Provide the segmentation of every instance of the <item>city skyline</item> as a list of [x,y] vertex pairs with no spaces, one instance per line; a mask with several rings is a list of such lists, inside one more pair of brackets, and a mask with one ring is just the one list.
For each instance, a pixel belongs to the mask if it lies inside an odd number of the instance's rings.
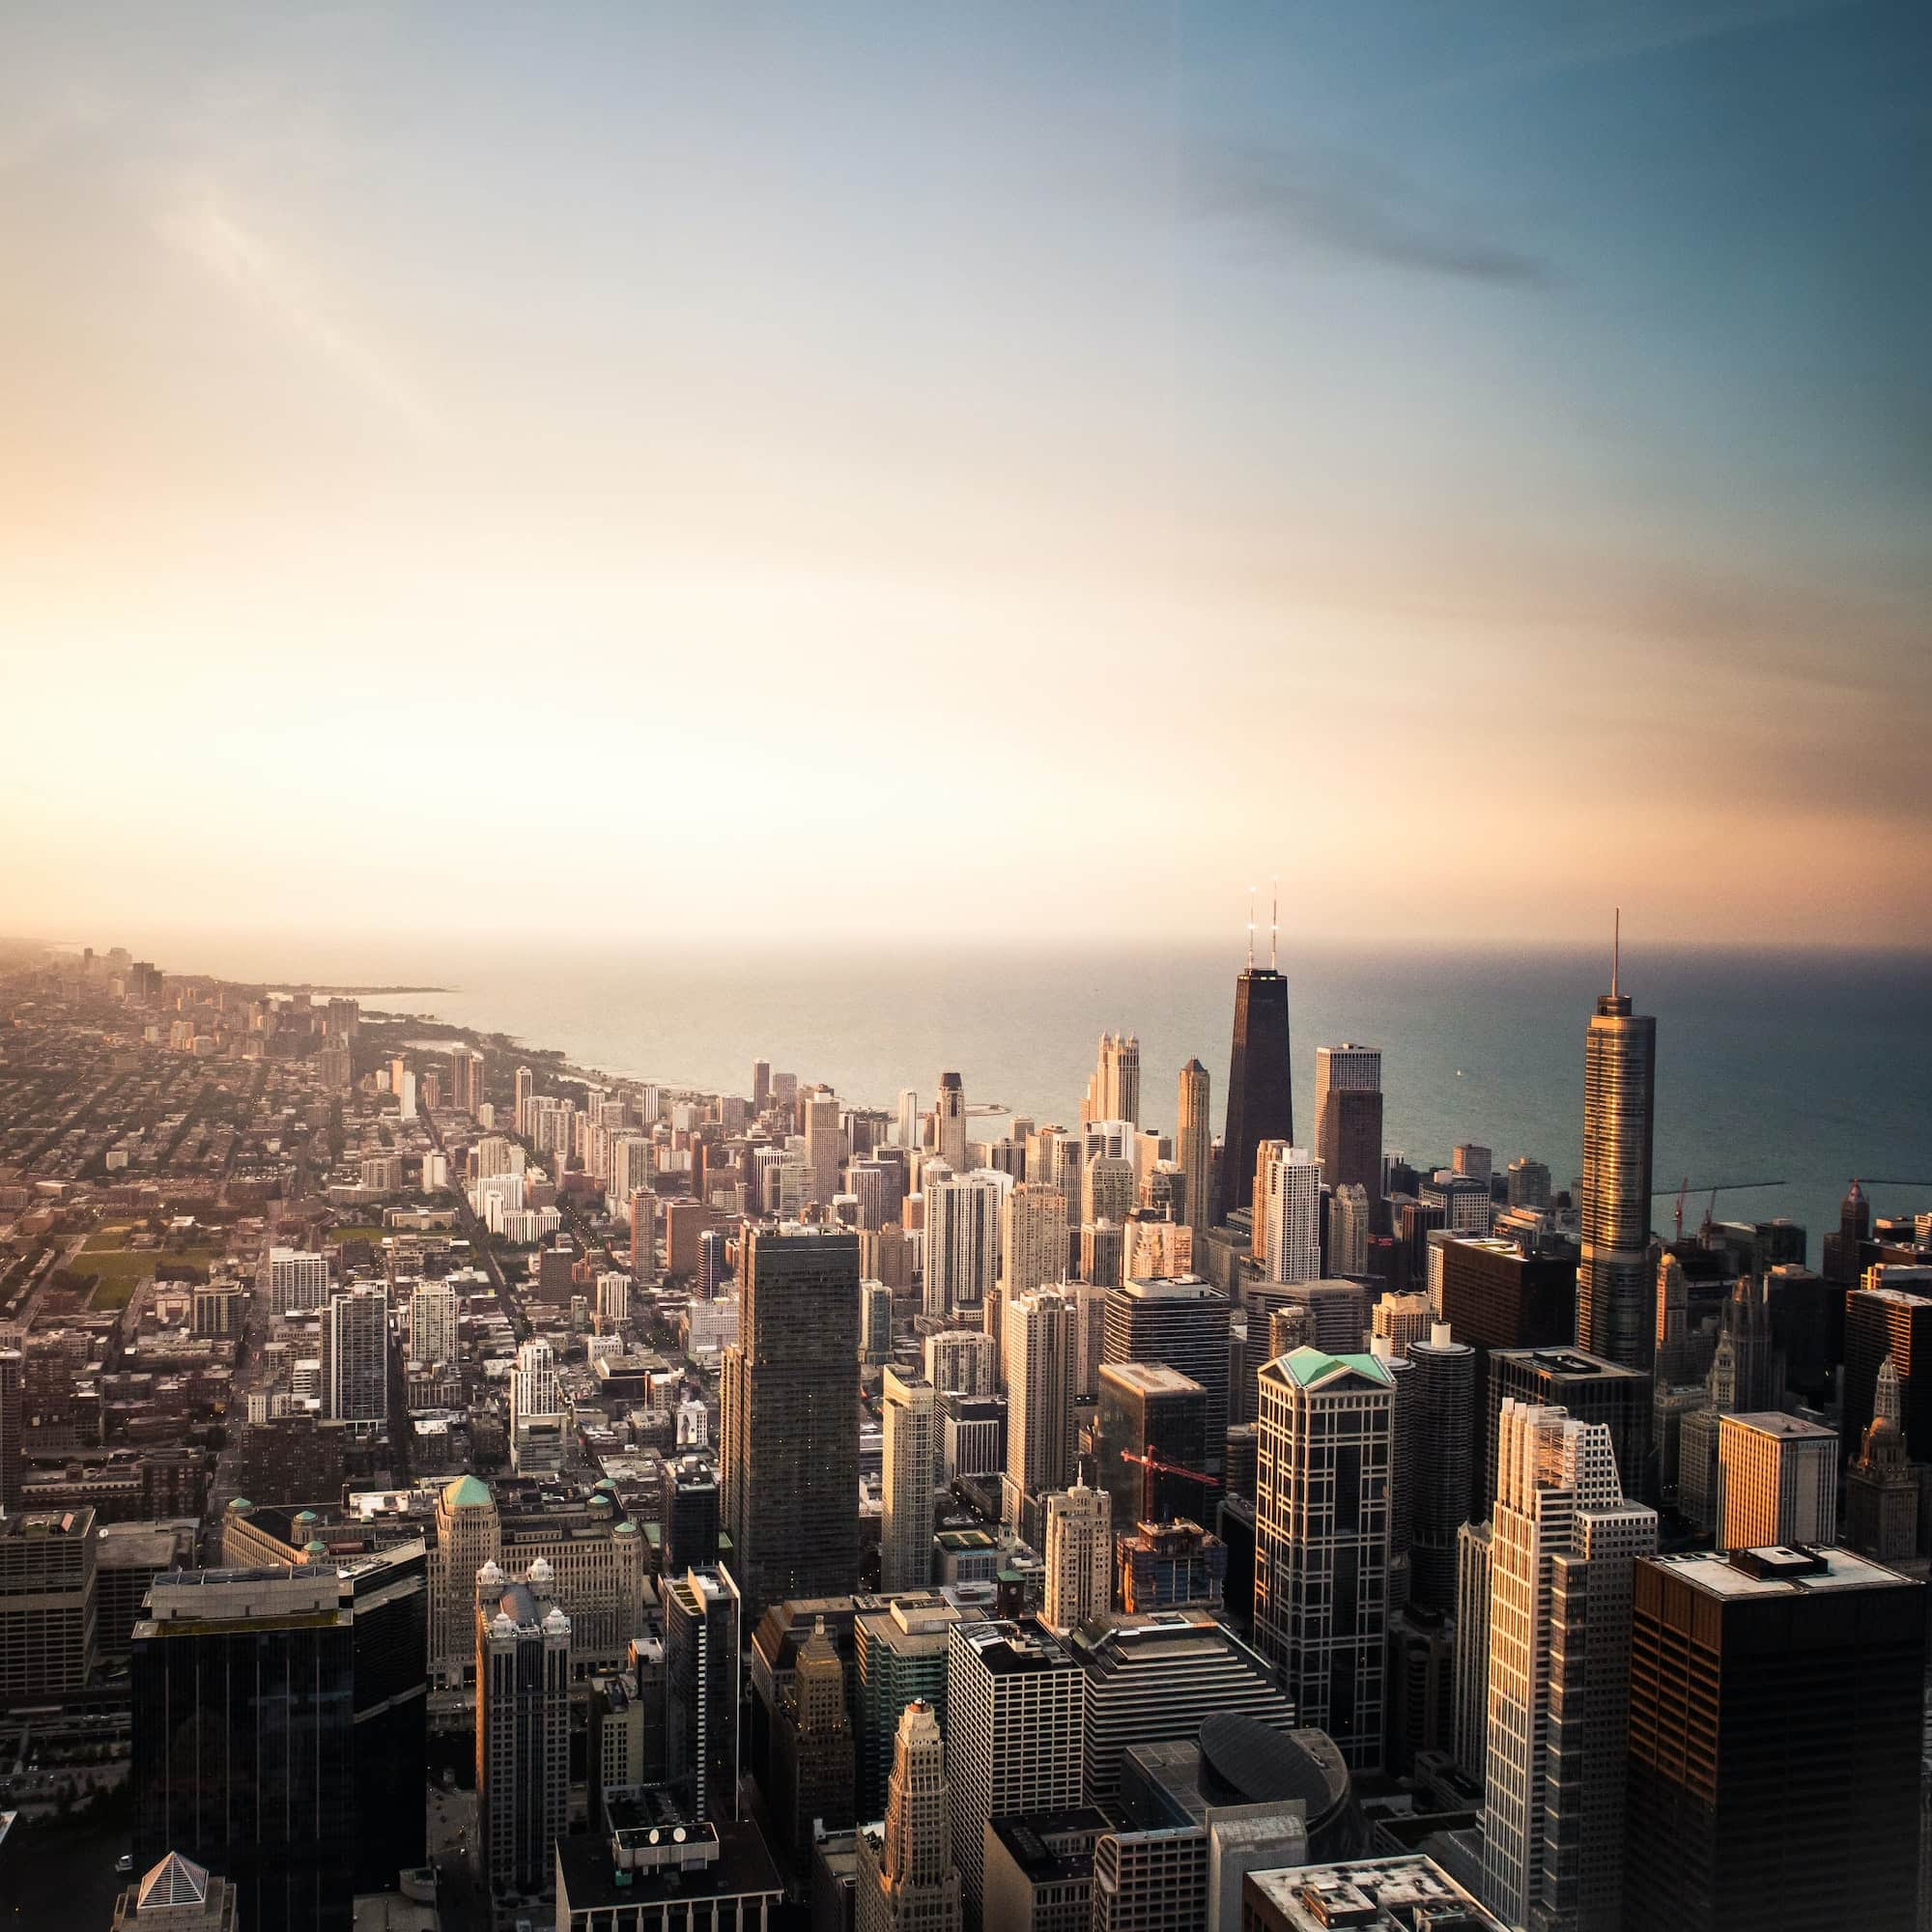
[[[0,312],[0,393],[14,430],[0,465],[0,563],[13,702],[73,729],[26,734],[0,785],[0,901],[27,931],[479,929],[490,888],[527,875],[571,897],[601,883],[602,852],[485,812],[437,751],[542,750],[572,764],[588,820],[655,819],[651,904],[606,896],[607,931],[869,937],[903,925],[899,880],[921,867],[931,936],[1175,937],[1220,929],[1242,884],[1279,868],[1293,931],[1451,940],[1593,940],[1611,896],[1656,940],[1925,942],[1932,847],[1917,768],[1928,715],[1918,211],[1923,13],[1889,1],[1542,8],[1517,2],[1437,14],[1046,9],[962,25],[875,9],[580,11],[566,32],[505,14],[194,9],[189,32],[86,6],[16,18],[0,41],[0,275],[35,298]],[[1108,763],[1141,780],[1062,832],[1050,868],[994,840],[932,842],[913,814],[873,813],[868,867],[828,902],[807,869],[762,867],[771,826],[823,845],[848,829],[849,796],[801,781],[813,748],[858,747],[880,798],[920,795],[943,722],[948,768],[969,796],[1036,795],[1092,777],[1104,714]],[[1361,894],[1358,860],[1450,817],[1541,881],[1499,912],[1432,867],[1399,896]],[[218,836],[226,861],[184,895],[174,865],[128,866],[130,843],[183,854]],[[1181,662],[1189,702],[1102,706]],[[1140,893],[1119,894],[1107,858],[1132,848]],[[1278,836],[1284,753],[1298,837]]]

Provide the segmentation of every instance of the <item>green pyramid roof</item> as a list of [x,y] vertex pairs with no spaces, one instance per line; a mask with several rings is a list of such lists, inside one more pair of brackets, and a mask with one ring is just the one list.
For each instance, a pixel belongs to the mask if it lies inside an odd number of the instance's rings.
[[472,1474],[466,1474],[447,1485],[441,1492],[441,1501],[451,1510],[491,1506],[493,1498],[487,1485]]
[[1392,1386],[1393,1378],[1383,1364],[1372,1354],[1356,1353],[1334,1355],[1305,1345],[1279,1358],[1278,1366],[1298,1384],[1305,1387],[1325,1379],[1338,1370],[1356,1373],[1378,1385]]

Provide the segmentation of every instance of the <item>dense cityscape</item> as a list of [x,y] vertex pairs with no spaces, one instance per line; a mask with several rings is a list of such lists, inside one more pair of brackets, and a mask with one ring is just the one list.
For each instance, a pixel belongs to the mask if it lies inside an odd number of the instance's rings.
[[[915,1069],[897,1095],[839,1094],[813,1079],[806,1043],[748,1040],[743,1092],[703,1094],[575,1065],[555,1050],[408,1013],[408,989],[239,984],[93,948],[17,949],[0,961],[0,1892],[24,1923],[155,1932],[1588,1932],[1932,1924],[1932,1763],[1925,1738],[1932,1435],[1932,1211],[1879,1217],[1849,1176],[1836,1226],[1724,1218],[1719,1179],[1654,1173],[1653,1120],[1669,1043],[1627,956],[1577,995],[1582,1173],[1555,1176],[1536,1149],[1391,1147],[1379,1048],[1296,1038],[1279,939],[1251,927],[1228,1047],[1146,1068],[1127,1013],[1061,1122],[1017,1116],[963,1068]],[[1313,1054],[1315,1118],[1295,1120],[1292,1072]]]

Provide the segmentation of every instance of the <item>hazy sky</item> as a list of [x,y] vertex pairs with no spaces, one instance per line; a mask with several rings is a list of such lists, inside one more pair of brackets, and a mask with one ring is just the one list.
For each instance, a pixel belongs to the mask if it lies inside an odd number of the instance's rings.
[[1237,923],[1247,880],[1281,870],[1287,925],[1337,935],[1597,936],[1612,900],[1651,938],[1932,941],[1932,11],[1920,0],[1372,0],[1136,5],[86,6],[70,2],[0,19],[0,928],[99,941],[159,927],[551,929],[658,938],[851,929],[1195,937]]

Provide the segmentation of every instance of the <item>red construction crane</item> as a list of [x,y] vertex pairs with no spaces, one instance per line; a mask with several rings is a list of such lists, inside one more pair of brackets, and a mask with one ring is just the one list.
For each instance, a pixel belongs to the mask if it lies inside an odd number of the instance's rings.
[[1122,1448],[1120,1453],[1122,1460],[1141,1466],[1143,1471],[1141,1520],[1153,1520],[1152,1483],[1154,1473],[1176,1475],[1208,1488],[1219,1488],[1218,1480],[1185,1465],[1172,1463],[1154,1456],[1152,1444],[1148,1444],[1143,1454]]
[[1685,1203],[1689,1185],[1688,1173],[1684,1178],[1677,1195],[1675,1207],[1675,1238],[1681,1242],[1683,1236],[1683,1226]]

